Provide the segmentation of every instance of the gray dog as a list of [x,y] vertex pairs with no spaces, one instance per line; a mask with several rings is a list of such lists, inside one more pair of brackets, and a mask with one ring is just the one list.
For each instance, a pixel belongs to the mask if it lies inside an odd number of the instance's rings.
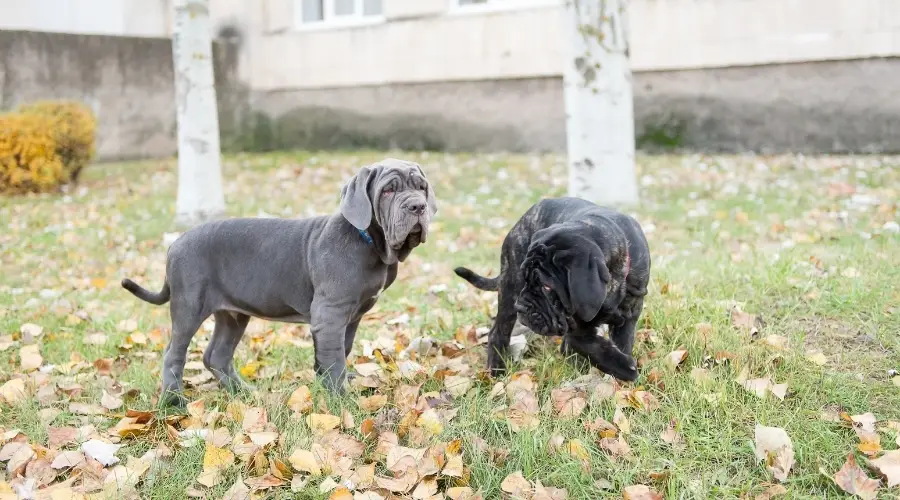
[[388,159],[360,170],[342,189],[339,214],[301,219],[264,219],[242,218],[209,222],[187,231],[168,248],[165,283],[159,293],[152,293],[126,278],[121,285],[140,299],[158,305],[171,301],[172,336],[164,354],[161,404],[184,404],[182,379],[188,345],[206,317],[215,316],[214,334],[203,356],[203,364],[230,390],[247,387],[233,368],[233,355],[251,316],[275,321],[310,324],[315,354],[315,369],[329,389],[342,392],[348,357],[361,317],[374,306],[381,291],[388,288],[397,277],[398,263],[406,259],[414,247],[425,242],[431,218],[437,211],[434,193],[420,166],[412,162]]
[[[562,350],[567,354],[580,354],[595,367],[622,380],[633,381],[639,376],[632,352],[636,324],[641,314],[649,280],[651,260],[647,241],[637,221],[629,216],[582,199],[565,197],[543,200],[531,207],[511,229],[502,244],[500,276],[487,279],[464,267],[456,268],[455,273],[480,289],[498,291],[498,313],[488,337],[488,366],[494,374],[505,371],[504,356],[510,344],[510,335],[517,320],[540,336],[563,336]],[[609,325],[611,341],[597,334],[597,326]]]

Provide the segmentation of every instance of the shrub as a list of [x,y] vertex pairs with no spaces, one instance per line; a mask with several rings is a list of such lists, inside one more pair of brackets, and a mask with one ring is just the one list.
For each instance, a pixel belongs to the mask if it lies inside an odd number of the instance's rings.
[[7,193],[42,192],[54,189],[69,178],[57,149],[56,135],[51,126],[53,122],[51,118],[43,115],[15,112],[0,115],[0,191]]
[[40,101],[20,107],[19,112],[44,116],[52,120],[51,126],[57,146],[56,150],[62,162],[68,177],[67,182],[76,182],[81,171],[91,160],[95,153],[95,142],[96,120],[92,110],[86,105],[73,101]]

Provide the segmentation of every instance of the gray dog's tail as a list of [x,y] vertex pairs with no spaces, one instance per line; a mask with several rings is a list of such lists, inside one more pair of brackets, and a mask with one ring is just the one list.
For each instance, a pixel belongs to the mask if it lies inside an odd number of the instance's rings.
[[126,278],[122,280],[121,285],[124,288],[140,299],[155,305],[161,305],[167,303],[170,298],[170,288],[167,280],[160,292],[156,293],[150,291],[142,287],[131,280]]
[[469,282],[477,288],[487,291],[497,291],[499,286],[499,277],[490,278],[486,278],[464,267],[457,267],[454,271],[457,275]]

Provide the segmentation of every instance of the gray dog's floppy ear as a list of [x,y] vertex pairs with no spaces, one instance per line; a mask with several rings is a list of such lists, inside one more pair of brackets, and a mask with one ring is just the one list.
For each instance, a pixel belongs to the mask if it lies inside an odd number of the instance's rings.
[[560,262],[567,271],[567,276],[569,297],[575,314],[584,321],[590,321],[598,314],[606,297],[606,284],[611,278],[608,268],[593,252],[575,252],[571,250],[560,252],[554,260]]
[[430,216],[433,216],[437,211],[436,199],[434,191],[423,170],[420,165],[416,164],[418,170],[422,177],[426,179],[426,200],[429,211]]
[[340,210],[345,219],[349,221],[353,226],[360,230],[365,230],[370,226],[373,215],[372,205],[368,191],[369,182],[377,173],[377,171],[368,167],[364,167],[342,188],[341,195]]

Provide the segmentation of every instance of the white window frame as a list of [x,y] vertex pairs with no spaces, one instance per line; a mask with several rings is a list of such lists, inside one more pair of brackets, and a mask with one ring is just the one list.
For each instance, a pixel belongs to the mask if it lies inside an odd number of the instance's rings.
[[520,10],[551,6],[562,6],[564,0],[489,0],[485,3],[477,4],[461,4],[459,0],[449,0],[449,13],[455,15],[461,15],[485,13]]
[[378,15],[363,15],[364,0],[355,0],[354,5],[354,14],[350,15],[335,15],[335,0],[322,0],[323,4],[323,19],[319,21],[304,21],[303,16],[303,0],[294,0],[294,25],[297,30],[306,31],[310,31],[348,27],[373,25],[385,22],[384,10],[387,0],[382,0],[382,13]]

